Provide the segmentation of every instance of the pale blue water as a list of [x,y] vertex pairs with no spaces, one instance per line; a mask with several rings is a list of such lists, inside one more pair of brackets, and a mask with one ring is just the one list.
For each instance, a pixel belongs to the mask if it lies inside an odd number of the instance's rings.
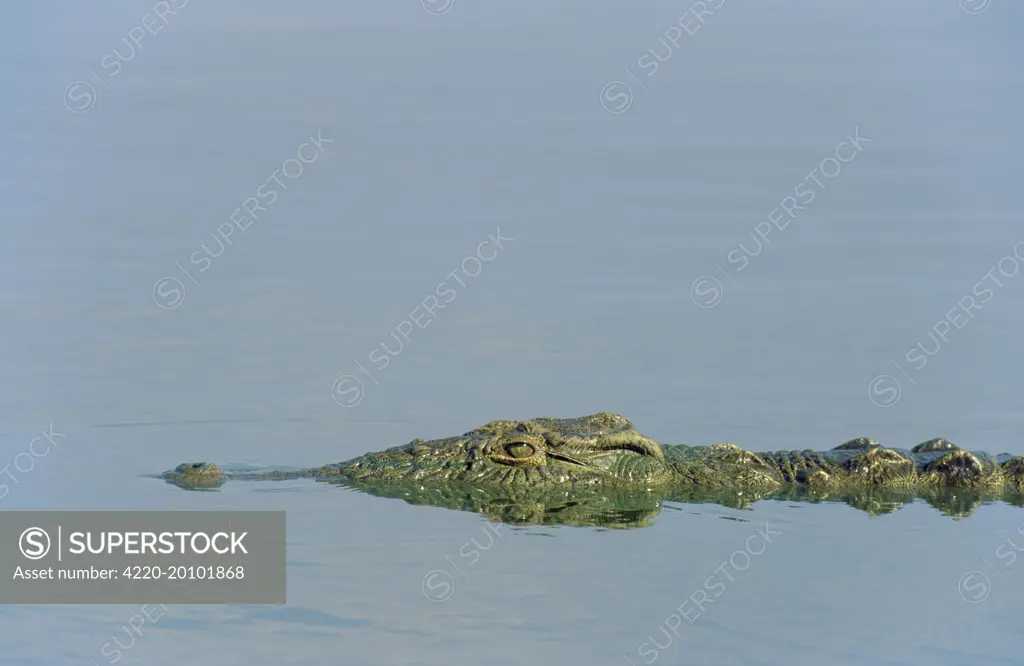
[[[843,505],[762,502],[745,512],[714,506],[668,505],[646,529],[505,528],[471,568],[457,554],[488,525],[481,517],[302,483],[228,485],[220,494],[188,493],[145,477],[187,459],[288,466],[322,464],[419,438],[462,432],[492,419],[620,411],[661,442],[731,441],[752,449],[823,448],[862,434],[902,447],[939,435],[971,448],[1022,454],[1019,336],[1024,290],[1013,248],[1024,258],[1018,160],[1021,151],[1020,8],[1008,2],[958,2],[727,3],[658,41],[689,9],[688,3],[468,3],[379,6],[363,3],[188,2],[156,24],[151,3],[119,1],[90,7],[38,2],[11,9],[0,31],[8,103],[2,106],[0,291],[6,388],[0,395],[0,462],[7,464],[48,424],[67,437],[7,486],[2,508],[285,509],[288,513],[288,606],[173,607],[121,657],[125,664],[237,664],[646,663],[665,620],[765,523],[782,534],[740,573],[704,613],[654,654],[656,663],[1017,664],[1022,564],[997,555],[1024,541],[1024,511],[997,503],[956,522],[919,502],[877,519]],[[0,650],[12,665],[110,663],[99,651],[138,609],[126,606],[6,606],[0,609]],[[212,234],[267,183],[279,197],[221,251]],[[807,203],[759,250],[754,229],[788,196]],[[508,239],[474,277],[448,277],[498,229]],[[270,179],[318,130],[325,139],[297,178]],[[452,575],[456,592],[442,604],[423,598],[421,579],[436,568]],[[412,312],[402,349],[381,369],[379,348]],[[866,139],[850,162],[820,164],[857,132]],[[975,569],[988,575],[990,596],[978,604],[978,588],[957,584]],[[133,52],[124,40],[148,12],[150,27]],[[423,319],[431,294],[448,305]]]

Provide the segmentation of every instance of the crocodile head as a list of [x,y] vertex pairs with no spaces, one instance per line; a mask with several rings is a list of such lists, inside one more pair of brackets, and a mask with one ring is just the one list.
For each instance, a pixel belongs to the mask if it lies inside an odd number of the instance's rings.
[[495,421],[459,436],[423,442],[419,440],[381,452],[367,454],[346,462],[315,469],[313,475],[320,477],[341,476],[356,482],[413,482],[418,484],[457,483],[476,485],[549,486],[658,485],[672,477],[660,446],[653,440],[637,432],[629,420],[618,414],[601,413],[570,419],[539,418],[523,421]]

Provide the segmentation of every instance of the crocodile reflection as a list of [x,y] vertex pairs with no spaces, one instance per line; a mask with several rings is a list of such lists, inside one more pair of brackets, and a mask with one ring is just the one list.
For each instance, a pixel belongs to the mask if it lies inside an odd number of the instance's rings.
[[522,421],[495,421],[456,437],[414,442],[343,462],[296,471],[232,472],[210,463],[184,463],[160,476],[168,482],[188,490],[212,490],[229,480],[317,479],[380,497],[400,498],[409,503],[473,511],[494,520],[513,524],[576,525],[629,528],[649,525],[665,502],[714,503],[735,508],[748,508],[757,500],[770,499],[798,502],[842,502],[875,516],[890,513],[919,498],[954,519],[967,516],[983,503],[1001,500],[1020,507],[1024,504],[1024,458],[968,451],[942,438],[930,439],[908,450],[887,448],[868,438],[856,438],[831,449],[755,453],[724,442],[708,446],[662,445],[639,433],[625,416],[607,412],[572,419],[538,418]]

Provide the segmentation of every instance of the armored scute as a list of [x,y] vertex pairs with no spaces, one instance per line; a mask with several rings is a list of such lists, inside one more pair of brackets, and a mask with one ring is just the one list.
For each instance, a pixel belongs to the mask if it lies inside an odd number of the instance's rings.
[[919,496],[950,515],[964,516],[983,501],[997,499],[1024,506],[1024,458],[969,452],[939,437],[905,450],[887,448],[864,436],[824,451],[782,451],[755,453],[725,442],[708,446],[661,445],[638,432],[626,417],[606,412],[578,418],[562,419],[544,417],[521,421],[494,421],[459,436],[411,443],[342,462],[298,471],[228,472],[211,463],[185,463],[161,475],[170,483],[191,490],[214,490],[230,479],[262,480],[308,478],[332,482],[377,495],[400,497],[407,501],[476,510],[506,522],[563,522],[631,526],[641,524],[660,507],[660,500],[713,502],[741,507],[761,498],[819,501],[836,498],[876,514],[890,511]]

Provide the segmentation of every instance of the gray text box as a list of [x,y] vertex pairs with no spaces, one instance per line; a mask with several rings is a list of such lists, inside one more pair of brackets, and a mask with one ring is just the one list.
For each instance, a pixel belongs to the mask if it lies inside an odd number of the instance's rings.
[[285,511],[0,511],[0,604],[123,604],[127,603],[200,604],[242,603],[281,604],[286,602],[286,544]]

